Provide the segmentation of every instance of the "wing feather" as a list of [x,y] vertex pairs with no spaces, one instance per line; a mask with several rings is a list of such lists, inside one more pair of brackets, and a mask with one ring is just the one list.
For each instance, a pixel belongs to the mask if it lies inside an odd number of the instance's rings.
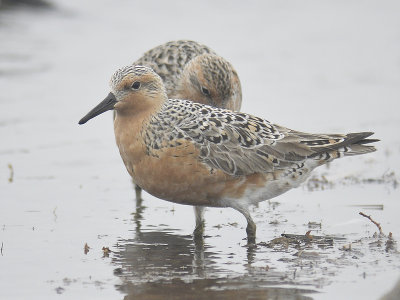
[[[200,151],[199,159],[213,169],[219,169],[229,174],[237,176],[261,173],[273,172],[274,170],[285,169],[295,164],[300,164],[307,159],[319,160],[323,163],[343,155],[360,154],[376,150],[373,146],[366,146],[362,144],[377,141],[365,139],[373,133],[329,134],[311,134],[295,131],[249,114],[234,112],[184,100],[174,100],[170,99],[166,103],[163,110],[153,122],[154,126],[160,126],[164,121],[163,139],[173,140],[179,137],[191,141]],[[162,119],[162,123],[158,118]]]

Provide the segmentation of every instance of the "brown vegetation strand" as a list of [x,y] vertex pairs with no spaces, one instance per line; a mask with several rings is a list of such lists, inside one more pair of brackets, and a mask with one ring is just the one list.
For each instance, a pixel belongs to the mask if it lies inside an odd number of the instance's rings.
[[372,219],[371,216],[367,215],[362,212],[359,212],[360,215],[367,218],[378,227],[380,234],[384,235],[384,233],[383,232],[380,224]]

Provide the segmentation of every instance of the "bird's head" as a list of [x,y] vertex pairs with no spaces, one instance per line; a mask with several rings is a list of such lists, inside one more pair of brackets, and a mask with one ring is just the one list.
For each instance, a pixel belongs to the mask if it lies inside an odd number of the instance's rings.
[[180,97],[186,99],[205,104],[217,107],[227,108],[233,110],[239,110],[240,108],[242,95],[240,82],[237,74],[232,65],[223,58],[217,55],[208,53],[197,56],[187,63],[182,73],[180,82],[177,89]]
[[116,110],[119,115],[138,113],[144,110],[160,106],[167,98],[166,91],[161,79],[151,68],[142,66],[127,66],[116,71],[113,75],[110,82],[111,91],[106,98],[95,107],[85,116],[79,121],[79,124],[84,124],[89,120],[109,110]]

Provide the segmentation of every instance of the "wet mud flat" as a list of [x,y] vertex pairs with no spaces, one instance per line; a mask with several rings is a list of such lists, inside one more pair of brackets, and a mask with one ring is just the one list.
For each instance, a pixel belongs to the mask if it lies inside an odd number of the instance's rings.
[[[229,6],[208,1],[210,19],[204,24],[204,15],[175,14],[183,3],[179,1],[159,2],[156,10],[153,2],[124,2],[96,1],[96,10],[92,2],[49,0],[21,2],[49,2],[47,8],[34,10],[25,5],[0,9],[0,105],[0,299],[240,299],[379,299],[395,285],[400,276],[398,245],[400,233],[400,190],[398,185],[400,172],[399,101],[400,92],[398,58],[400,18],[397,1],[371,2],[293,3],[289,6],[266,1],[253,8],[244,2]],[[230,209],[207,209],[204,240],[193,240],[194,218],[192,208],[159,200],[145,193],[143,203],[136,202],[135,193],[115,145],[111,115],[105,115],[83,129],[77,125],[79,118],[108,91],[108,80],[114,70],[133,61],[147,50],[161,43],[180,38],[190,38],[209,45],[235,65],[243,84],[243,110],[291,128],[312,132],[375,131],[378,151],[365,157],[342,159],[318,170],[301,187],[250,209],[257,227],[257,245],[247,246],[244,217]],[[194,11],[204,11],[204,3],[194,3]]]
[[[95,212],[66,225],[66,231],[60,223],[66,216],[62,204],[46,214],[52,216],[50,222],[38,223],[28,217],[26,223],[36,225],[28,230],[25,225],[13,226],[13,222],[7,221],[2,228],[1,260],[10,273],[2,277],[3,287],[8,287],[12,296],[14,283],[4,284],[17,271],[31,272],[29,265],[17,266],[21,260],[32,263],[37,260],[52,261],[54,266],[41,264],[45,274],[37,273],[49,298],[55,294],[70,298],[88,293],[106,299],[113,298],[122,299],[249,299],[329,299],[328,287],[343,288],[344,294],[355,294],[354,288],[347,289],[341,285],[348,282],[358,287],[355,299],[373,299],[369,286],[375,284],[375,280],[385,274],[398,274],[400,260],[396,231],[389,233],[385,227],[389,227],[383,219],[379,220],[379,212],[385,212],[385,206],[367,204],[356,207],[342,203],[329,213],[339,215],[346,211],[353,215],[355,221],[339,226],[341,233],[333,225],[335,221],[325,219],[315,199],[301,203],[290,201],[270,201],[253,208],[258,229],[257,245],[248,246],[245,237],[245,221],[227,209],[209,209],[206,213],[206,229],[204,239],[194,240],[191,231],[194,223],[191,209],[183,206],[173,205],[144,194],[144,202],[135,202],[133,188],[129,183],[120,192],[131,193],[130,199],[120,203],[120,209],[109,209],[109,200],[104,204],[94,201],[93,205],[101,206]],[[9,236],[16,234],[22,235],[25,240],[30,240],[31,247],[15,248]],[[334,188],[320,191],[329,195],[339,189],[336,183]],[[51,228],[60,236],[56,239],[47,233],[47,228]],[[41,209],[31,210],[26,215],[43,215]],[[12,183],[20,184],[16,174]],[[110,192],[105,191],[105,198],[112,197]],[[95,221],[101,214],[102,224]],[[304,190],[298,189],[298,195],[304,194]],[[302,215],[302,209],[311,215]],[[113,290],[110,297],[104,295]],[[363,210],[366,216],[358,215]],[[59,258],[62,264],[54,263]],[[375,186],[382,189],[382,183]],[[42,179],[48,183],[51,179]],[[312,191],[311,196],[319,192]],[[72,264],[72,269],[65,264]],[[331,294],[336,298],[337,292]]]

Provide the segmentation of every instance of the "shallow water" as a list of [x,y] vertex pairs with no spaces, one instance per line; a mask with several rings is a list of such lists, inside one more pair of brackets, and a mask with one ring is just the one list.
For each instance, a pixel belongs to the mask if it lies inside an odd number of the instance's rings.
[[[0,299],[53,299],[57,296],[67,299],[188,299],[378,299],[394,286],[400,275],[400,264],[397,242],[400,232],[399,208],[400,136],[396,133],[399,125],[400,67],[400,6],[396,1],[366,2],[357,1],[255,2],[251,4],[208,1],[187,6],[184,1],[134,3],[127,1],[56,1],[48,8],[34,9],[24,6],[0,10],[0,138]],[[257,247],[246,247],[244,218],[234,210],[213,208],[206,211],[206,227],[204,243],[192,241],[194,223],[192,208],[159,200],[145,193],[143,203],[136,203],[135,194],[114,142],[111,113],[100,116],[84,126],[77,126],[78,119],[108,94],[108,81],[115,69],[130,63],[148,49],[166,41],[187,38],[203,42],[231,61],[241,77],[244,97],[243,111],[256,114],[286,126],[309,132],[376,131],[375,136],[381,140],[376,153],[336,161],[317,170],[312,178],[301,187],[253,208],[252,213],[257,225]],[[275,240],[283,234],[304,235],[309,229],[314,237],[310,240]],[[379,230],[371,221],[359,215],[360,210],[381,224],[385,236],[373,236]]]

